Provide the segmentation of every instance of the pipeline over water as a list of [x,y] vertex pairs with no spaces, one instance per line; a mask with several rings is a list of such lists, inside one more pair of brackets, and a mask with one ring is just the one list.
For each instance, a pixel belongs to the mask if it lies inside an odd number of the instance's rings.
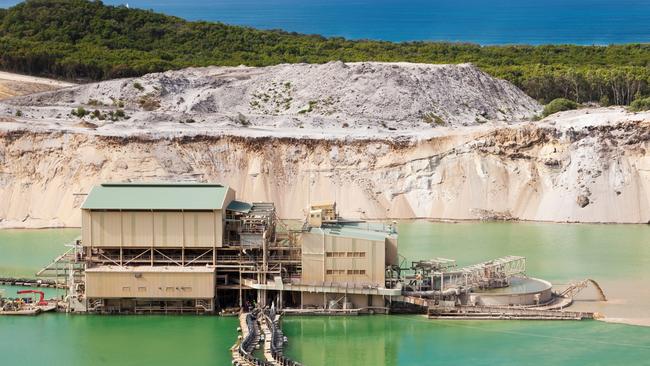
[[[232,353],[232,364],[239,366],[302,366],[301,364],[283,356],[282,351],[282,345],[286,341],[279,325],[279,317],[276,317],[275,310],[265,310],[255,309],[253,312],[240,314],[240,324],[242,335],[231,349]],[[253,355],[253,352],[260,340],[262,332],[270,339],[265,339],[265,355],[267,355],[267,360],[260,360]]]
[[20,278],[6,277],[0,277],[0,285],[8,285],[17,286],[34,287],[57,288],[66,288],[65,284],[59,283],[53,280],[41,279]]

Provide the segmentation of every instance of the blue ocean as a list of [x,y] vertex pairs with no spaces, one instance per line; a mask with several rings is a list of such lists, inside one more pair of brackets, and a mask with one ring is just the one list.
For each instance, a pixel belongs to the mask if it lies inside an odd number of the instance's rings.
[[[369,39],[393,41],[411,41],[420,40],[469,42],[487,45],[494,44],[564,44],[599,45],[636,42],[650,43],[650,0],[401,0],[215,0],[209,1],[187,0],[130,0],[122,1],[108,0],[104,3],[150,9],[191,20],[206,20],[265,29],[281,29],[294,32],[346,37],[352,39]],[[10,6],[18,2],[14,0],[0,0],[0,7]]]

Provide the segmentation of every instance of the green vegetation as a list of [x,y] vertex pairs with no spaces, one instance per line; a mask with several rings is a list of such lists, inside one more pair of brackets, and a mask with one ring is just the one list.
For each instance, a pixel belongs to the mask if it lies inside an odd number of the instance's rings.
[[114,106],[120,108],[124,108],[124,101],[120,99],[116,99],[112,97],[111,98],[113,105]]
[[608,96],[606,95],[604,95],[600,98],[599,103],[601,107],[607,107],[611,105],[611,103]]
[[298,112],[299,114],[303,114],[307,113],[312,112],[318,103],[318,101],[314,101],[312,100],[308,102],[308,106],[306,108],[299,111]]
[[646,98],[639,97],[632,102],[630,106],[630,110],[638,112],[639,111],[645,111],[650,110],[650,97],[644,97]]
[[76,116],[80,118],[82,118],[91,113],[89,112],[82,107],[77,107],[79,108],[74,109],[71,111],[71,115]]
[[552,101],[545,106],[542,113],[543,117],[546,117],[550,115],[558,112],[577,109],[579,105],[574,101],[563,98],[557,98]]
[[90,106],[99,106],[103,105],[103,103],[95,99],[89,99],[86,104]]
[[141,108],[147,111],[152,111],[159,108],[160,106],[160,101],[152,96],[153,95],[147,95],[139,99],[139,104]]
[[122,109],[112,110],[107,112],[103,112],[97,109],[91,112],[82,107],[77,108],[72,110],[71,115],[81,118],[88,116],[92,119],[117,121],[123,119],[129,119],[129,118]]
[[482,46],[471,44],[424,42],[397,43],[365,40],[352,41],[337,37],[330,38],[277,31],[264,31],[218,23],[192,22],[148,11],[103,5],[100,1],[68,0],[30,0],[5,10],[0,9],[0,69],[32,74],[56,76],[69,79],[99,80],[120,77],[138,76],[147,73],[193,66],[245,64],[255,66],[302,62],[319,63],[335,60],[350,61],[403,61],[433,63],[473,63],[492,75],[509,80],[534,98],[545,103],[557,98],[566,98],[579,102],[608,100],[610,104],[630,104],[637,94],[650,95],[650,44],[615,45],[606,47],[559,45],[537,46]]
[[423,115],[423,119],[426,123],[440,125],[440,126],[445,125],[445,121],[440,117],[432,112],[428,112]]

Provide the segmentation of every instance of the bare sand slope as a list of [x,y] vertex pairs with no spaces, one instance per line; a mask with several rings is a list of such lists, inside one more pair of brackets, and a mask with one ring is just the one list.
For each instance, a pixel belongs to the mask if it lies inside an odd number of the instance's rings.
[[[140,78],[115,80],[80,86],[59,91],[14,99],[10,103],[34,119],[49,118],[70,119],[70,109],[79,107],[102,112],[118,109],[126,110],[129,120],[128,125],[147,124],[154,126],[160,122],[173,121],[179,128],[181,123],[190,123],[211,130],[242,126],[268,128],[343,128],[373,132],[375,130],[394,131],[419,130],[446,126],[475,125],[493,121],[517,121],[530,118],[541,109],[540,105],[508,82],[491,77],[472,65],[442,65],[391,63],[352,63],[333,62],[321,65],[303,64],[281,65],[261,68],[243,67],[218,67],[196,68],[146,75]],[[121,128],[123,124],[104,121],[99,124],[106,130]]]
[[74,84],[51,79],[35,77],[0,71],[0,100],[3,99],[35,93],[54,90],[66,87],[73,86]]

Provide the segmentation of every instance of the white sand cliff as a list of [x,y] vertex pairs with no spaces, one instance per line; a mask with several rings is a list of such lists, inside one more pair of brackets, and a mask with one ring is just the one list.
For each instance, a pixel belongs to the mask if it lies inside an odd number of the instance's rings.
[[[440,65],[338,62],[321,65],[282,65],[264,68],[212,68],[190,69],[79,86],[7,100],[0,105],[0,227],[79,226],[79,206],[92,185],[107,181],[145,181],[194,180],[220,182],[232,186],[244,200],[274,200],[282,218],[302,218],[309,201],[335,198],[343,215],[370,219],[403,218],[466,219],[504,218],[568,222],[607,222],[644,223],[650,221],[650,113],[630,113],[619,107],[562,112],[539,122],[529,121],[542,107],[511,84],[492,78],[471,65]],[[79,106],[105,114],[122,109],[129,119],[102,120],[72,116],[70,110]]]

